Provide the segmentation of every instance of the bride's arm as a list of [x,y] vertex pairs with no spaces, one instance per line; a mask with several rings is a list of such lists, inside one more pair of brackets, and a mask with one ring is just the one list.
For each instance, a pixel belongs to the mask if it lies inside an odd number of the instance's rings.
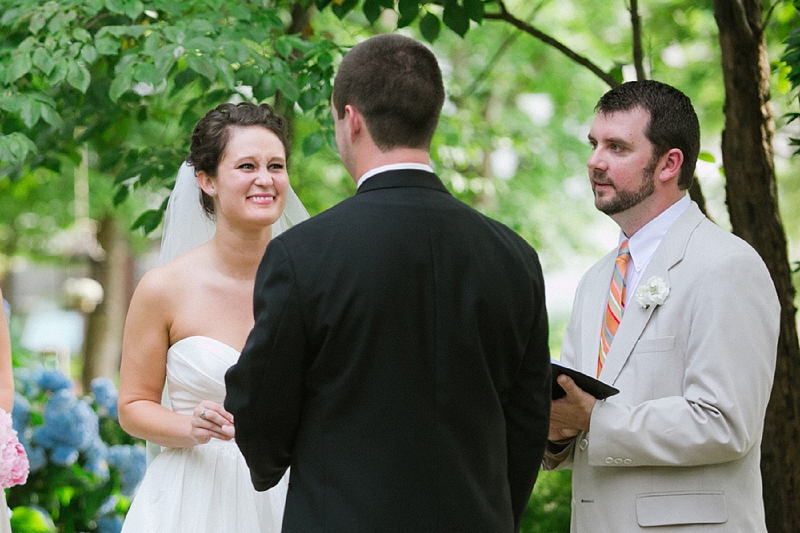
[[0,408],[10,413],[13,407],[14,393],[14,386],[12,370],[12,355],[9,329],[3,301],[2,291],[0,291]]
[[134,293],[129,309],[124,330],[118,403],[120,425],[129,434],[165,447],[187,447],[206,442],[213,437],[229,440],[230,436],[213,431],[217,426],[199,418],[203,406],[198,406],[193,415],[177,414],[161,405],[162,393],[165,384],[167,353],[170,343],[171,306],[169,296],[176,290],[170,283],[164,267],[147,272]]

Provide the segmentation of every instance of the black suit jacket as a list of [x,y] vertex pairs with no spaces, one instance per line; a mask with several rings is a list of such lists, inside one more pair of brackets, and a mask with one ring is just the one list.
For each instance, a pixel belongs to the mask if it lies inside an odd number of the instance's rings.
[[256,278],[254,307],[256,323],[238,363],[227,372],[225,406],[235,417],[236,440],[247,462],[256,490],[265,490],[277,483],[291,464],[290,483],[284,518],[284,533],[340,532],[345,533],[509,532],[517,530],[540,465],[548,432],[550,397],[550,368],[543,280],[536,252],[512,231],[453,198],[433,173],[400,169],[368,178],[355,196],[276,237],[268,247]]

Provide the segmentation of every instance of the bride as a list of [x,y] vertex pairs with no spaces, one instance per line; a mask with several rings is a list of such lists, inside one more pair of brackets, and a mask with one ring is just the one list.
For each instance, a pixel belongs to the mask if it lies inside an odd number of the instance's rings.
[[[290,187],[286,165],[289,157],[289,135],[285,119],[265,105],[223,104],[208,112],[193,130],[189,157],[182,166],[168,204],[159,265],[144,275],[133,296],[125,325],[119,389],[119,420],[126,432],[160,446],[163,450],[149,465],[122,528],[124,533],[280,532],[288,477],[266,493],[253,490],[247,467],[234,441],[233,417],[224,408],[224,372],[236,362],[254,323],[252,303],[256,270],[272,236],[309,216]],[[165,385],[168,396],[161,404]]]

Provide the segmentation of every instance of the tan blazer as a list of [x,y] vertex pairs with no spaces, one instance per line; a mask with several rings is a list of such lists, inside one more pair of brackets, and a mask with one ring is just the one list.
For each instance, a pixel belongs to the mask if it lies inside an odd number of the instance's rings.
[[[760,468],[760,447],[765,413],[773,381],[779,326],[779,304],[772,280],[761,258],[747,243],[711,223],[694,204],[672,225],[642,276],[643,284],[653,275],[664,279],[671,290],[664,304],[643,309],[634,298],[629,302],[599,379],[620,389],[620,394],[595,404],[588,432],[580,434],[565,452],[545,457],[544,468],[573,468],[572,533],[629,533],[659,526],[658,532],[718,532],[765,533]],[[580,282],[562,348],[562,362],[593,376],[596,370],[601,322],[616,250],[592,267]]]

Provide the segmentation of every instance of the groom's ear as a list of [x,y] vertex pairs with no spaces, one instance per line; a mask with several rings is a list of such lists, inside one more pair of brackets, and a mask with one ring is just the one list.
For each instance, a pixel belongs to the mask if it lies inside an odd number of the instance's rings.
[[346,121],[348,134],[351,141],[364,129],[366,128],[363,115],[356,108],[349,104],[345,106],[344,120]]

